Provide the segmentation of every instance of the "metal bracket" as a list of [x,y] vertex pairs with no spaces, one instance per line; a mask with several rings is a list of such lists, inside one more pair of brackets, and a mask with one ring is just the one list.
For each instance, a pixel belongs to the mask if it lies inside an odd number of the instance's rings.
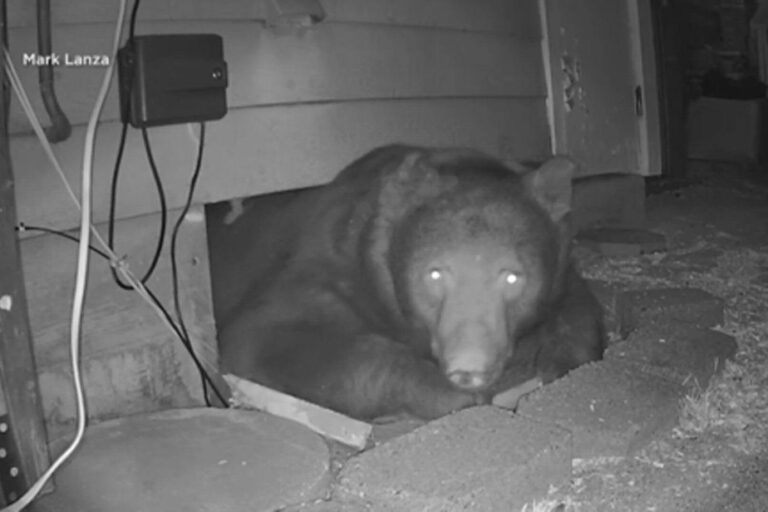
[[17,451],[17,449],[8,414],[0,416],[0,487],[5,498],[6,504],[14,503],[25,491],[24,484],[24,480],[20,463],[20,455]]

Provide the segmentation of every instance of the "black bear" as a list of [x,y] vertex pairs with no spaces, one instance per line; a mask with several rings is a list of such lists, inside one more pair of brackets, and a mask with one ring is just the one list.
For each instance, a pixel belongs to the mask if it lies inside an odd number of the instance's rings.
[[523,173],[477,151],[392,145],[373,150],[341,171],[331,183],[314,189],[273,195],[254,202],[231,225],[209,228],[213,290],[223,370],[360,419],[409,414],[428,420],[471,405],[489,402],[496,393],[534,377],[548,383],[581,364],[602,358],[604,343],[601,308],[575,269],[570,259],[569,212],[573,164],[562,158],[551,159],[534,172]]

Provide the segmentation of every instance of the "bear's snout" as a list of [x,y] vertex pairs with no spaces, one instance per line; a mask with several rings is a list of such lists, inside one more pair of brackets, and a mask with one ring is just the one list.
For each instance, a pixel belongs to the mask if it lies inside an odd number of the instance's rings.
[[469,322],[449,335],[436,345],[442,346],[443,351],[441,359],[445,375],[452,384],[458,388],[469,391],[476,391],[484,389],[493,384],[498,378],[505,359],[503,347],[507,344],[502,340],[496,340],[499,334],[481,323]]
[[461,389],[471,391],[476,391],[481,390],[489,386],[492,381],[491,375],[487,372],[457,370],[447,375],[452,384]]

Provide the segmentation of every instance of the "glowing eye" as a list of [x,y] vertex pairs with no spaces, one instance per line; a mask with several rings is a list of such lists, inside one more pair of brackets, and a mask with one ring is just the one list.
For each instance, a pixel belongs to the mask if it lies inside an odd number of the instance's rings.
[[504,279],[505,283],[511,285],[515,284],[519,280],[519,276],[516,274],[512,272],[505,272],[505,276]]
[[429,272],[429,278],[434,281],[436,281],[442,279],[443,275],[441,271],[436,269],[434,269]]

